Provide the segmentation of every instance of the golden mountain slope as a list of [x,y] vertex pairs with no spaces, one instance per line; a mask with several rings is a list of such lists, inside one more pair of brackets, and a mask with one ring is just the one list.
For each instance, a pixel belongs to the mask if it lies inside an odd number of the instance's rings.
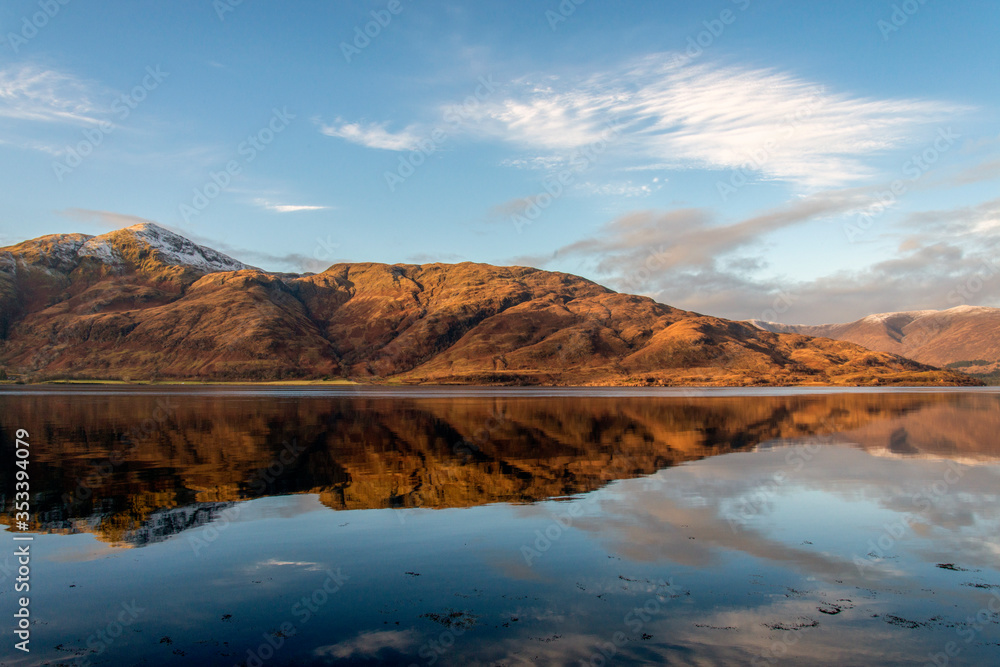
[[413,265],[337,264],[320,274],[303,276],[265,273],[148,223],[97,237],[60,234],[0,249],[0,365],[31,378],[153,378],[242,380],[333,377],[372,380],[392,378],[407,382],[552,384],[968,384],[969,378],[842,342],[766,332],[753,326],[678,310],[644,297],[620,294],[577,276],[522,267],[498,267],[474,263]]

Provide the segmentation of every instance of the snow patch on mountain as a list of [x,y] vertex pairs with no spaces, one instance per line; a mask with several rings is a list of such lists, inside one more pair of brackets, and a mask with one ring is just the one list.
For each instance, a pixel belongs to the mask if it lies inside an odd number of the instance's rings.
[[915,319],[926,316],[935,314],[939,312],[935,310],[922,310],[918,311],[904,311],[881,313],[868,315],[859,321],[870,323],[883,323],[891,319],[903,317],[908,317],[911,319]]
[[90,236],[79,234],[54,234],[26,241],[0,250],[0,271],[11,274],[19,267],[28,267],[29,265],[50,275],[55,275],[71,271],[79,262],[77,253]]
[[122,258],[115,253],[113,248],[109,241],[102,236],[98,236],[90,239],[83,244],[76,253],[77,257],[93,257],[107,264],[118,265],[122,264]]
[[962,305],[940,312],[945,313],[959,314],[978,313],[993,313],[1000,312],[1000,309],[997,308],[982,306]]
[[124,260],[114,246],[113,236],[125,232],[130,233],[145,245],[156,251],[164,262],[168,264],[188,267],[204,273],[245,270],[254,268],[215,250],[198,245],[183,237],[153,223],[142,223],[121,230],[89,239],[79,250],[79,257],[93,257],[107,264],[118,266],[122,265]]
[[197,245],[183,237],[151,223],[145,223],[127,228],[158,251],[168,263],[186,265],[205,272],[236,271],[254,268],[213,249]]
[[763,331],[774,333],[782,333],[788,331],[798,325],[790,325],[762,320],[756,319],[752,319],[743,321]]
[[871,314],[856,321],[845,323],[831,323],[815,325],[789,324],[752,319],[744,321],[759,329],[775,333],[790,332],[799,332],[812,333],[829,330],[835,327],[843,328],[862,323],[871,324],[884,324],[889,321],[906,318],[913,322],[923,318],[946,319],[955,316],[975,314],[979,315],[995,313],[1000,314],[1000,309],[991,307],[981,306],[962,305],[945,310],[928,310],[900,311]]
[[81,249],[91,237],[80,235],[61,235],[57,243],[52,243],[49,247],[51,257],[57,260],[58,264],[63,265],[75,265]]

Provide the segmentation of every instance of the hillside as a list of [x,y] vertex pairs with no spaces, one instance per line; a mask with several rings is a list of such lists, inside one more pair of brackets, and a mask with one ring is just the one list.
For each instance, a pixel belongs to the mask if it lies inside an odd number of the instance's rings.
[[754,326],[679,310],[643,297],[620,294],[577,276],[522,267],[499,267],[481,264],[388,265],[375,263],[337,264],[319,274],[294,275],[265,272],[193,243],[161,227],[147,223],[95,237],[75,234],[48,236],[0,250],[0,368],[33,379],[57,378],[258,380],[304,378],[347,378],[365,381],[540,384],[959,384],[971,382],[967,377],[847,343],[764,331]]
[[974,306],[960,306],[943,311],[927,310],[874,314],[851,323],[815,325],[791,325],[755,320],[751,322],[763,330],[823,337],[856,343],[870,349],[896,354],[935,366],[958,368],[965,372],[985,375],[1000,372],[1000,309]]

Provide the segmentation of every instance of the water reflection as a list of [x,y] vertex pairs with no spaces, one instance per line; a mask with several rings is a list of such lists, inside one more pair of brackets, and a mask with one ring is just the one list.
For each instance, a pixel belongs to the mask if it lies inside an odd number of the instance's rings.
[[[37,552],[46,564],[36,593],[43,640],[26,664],[88,657],[94,664],[160,664],[182,658],[197,664],[628,664],[924,664],[942,652],[951,664],[994,664],[1000,648],[1000,465],[1000,396],[987,392],[726,394],[706,396],[536,395],[502,391],[469,397],[274,391],[200,390],[196,393],[88,392],[0,394],[2,429],[28,428],[36,447],[32,463],[36,510]],[[88,641],[124,602],[147,609],[122,637],[103,647]]]
[[[333,395],[302,395],[295,391],[237,392],[210,390],[170,395],[131,391],[0,393],[0,411],[5,429],[27,428],[41,444],[33,458],[36,527],[47,532],[95,531],[105,540],[140,545],[207,522],[235,501],[276,494],[310,492],[334,509],[465,507],[498,502],[531,502],[592,491],[614,480],[647,475],[685,461],[778,445],[791,440],[821,436],[819,442],[851,442],[881,456],[943,456],[962,461],[991,461],[1000,453],[997,434],[1000,424],[995,394],[851,394],[774,396],[595,398],[586,396],[522,398],[516,394],[482,398],[429,398],[363,397],[348,389]],[[4,477],[0,489],[9,495],[14,480]]]

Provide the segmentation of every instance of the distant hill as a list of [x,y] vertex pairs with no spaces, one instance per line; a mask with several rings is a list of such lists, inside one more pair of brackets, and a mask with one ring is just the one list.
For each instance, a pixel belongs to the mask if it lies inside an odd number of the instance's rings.
[[577,276],[525,267],[500,267],[473,263],[412,265],[367,263],[337,264],[319,274],[294,275],[263,272],[148,222],[95,237],[77,234],[48,236],[0,249],[0,369],[30,379],[56,378],[262,380],[323,377],[378,381],[490,384],[718,384],[722,385],[813,384],[961,384],[970,378],[849,343],[768,332],[754,326],[679,310],[644,297],[620,294]]
[[750,322],[766,331],[817,336],[857,343],[867,348],[896,354],[936,366],[954,368],[985,377],[994,373],[1000,381],[1000,309],[974,306],[960,306],[946,310],[925,310],[875,314],[850,323],[815,325],[792,325],[754,320]]

